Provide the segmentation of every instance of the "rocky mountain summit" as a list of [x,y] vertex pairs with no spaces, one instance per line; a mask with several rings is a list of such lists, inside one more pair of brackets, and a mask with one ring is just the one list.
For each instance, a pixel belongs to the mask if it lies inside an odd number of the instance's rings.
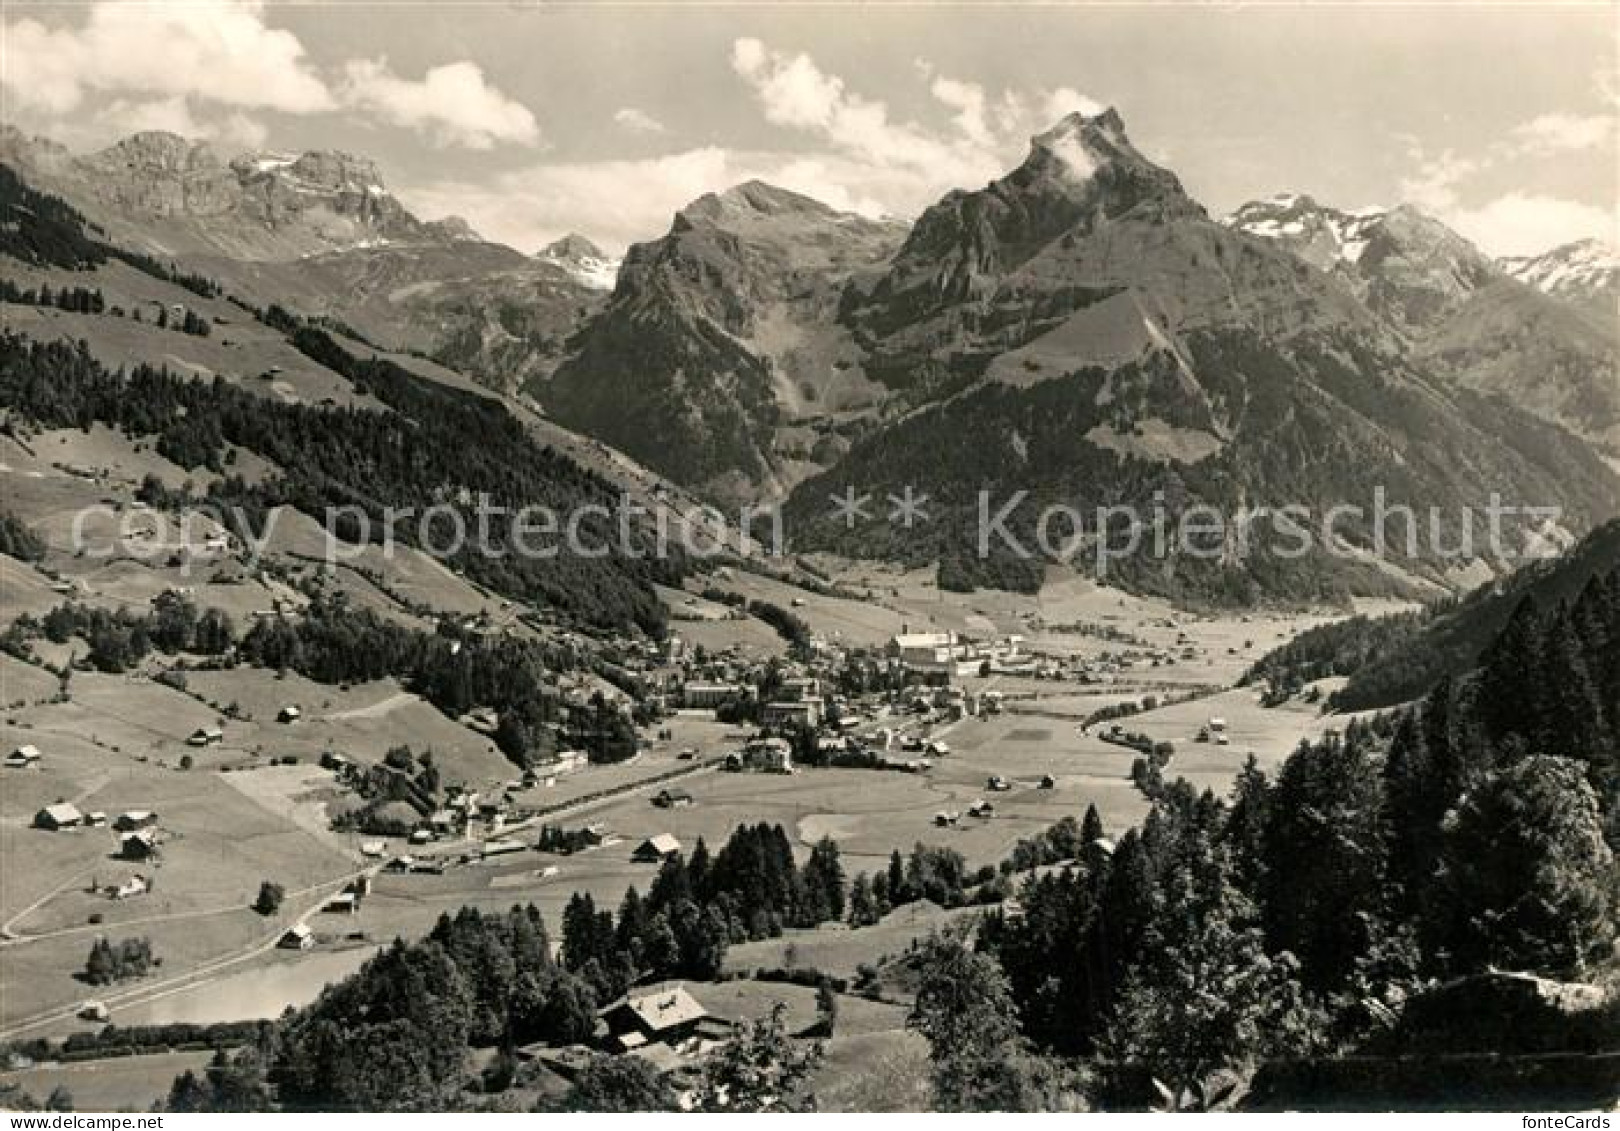
[[676,214],[666,237],[630,247],[605,310],[581,333],[578,352],[559,367],[553,380],[532,390],[562,423],[590,432],[678,479],[729,497],[776,493],[841,450],[833,423],[871,408],[883,395],[861,374],[860,353],[836,318],[843,287],[851,277],[881,266],[905,234],[901,226],[837,211],[799,194],[754,181],[699,198]]
[[470,238],[466,222],[423,223],[388,192],[376,164],[367,158],[331,151],[314,151],[299,155],[247,154],[226,161],[207,143],[160,131],[139,132],[95,153],[78,157],[49,142],[28,138],[8,126],[0,135],[0,159],[13,166],[38,187],[61,196],[120,241],[163,256],[216,255],[250,261],[280,261],[337,249],[393,243],[438,243]]
[[[1486,337],[1488,358],[1448,351],[1438,331],[1464,313],[1480,331],[1498,279],[1537,305],[1550,300],[1509,280],[1464,240],[1409,208],[1371,216],[1323,213],[1301,197],[1249,209],[1242,224],[1215,222],[1170,171],[1156,167],[1131,144],[1117,113],[1070,117],[1035,139],[1022,165],[982,190],[950,193],[925,212],[887,270],[870,283],[850,282],[841,311],[872,373],[910,408],[864,433],[830,471],[795,490],[788,507],[809,545],[947,562],[953,583],[1036,584],[1039,572],[1024,555],[988,562],[974,548],[974,501],[980,490],[1032,499],[1015,525],[1054,503],[1088,515],[1105,506],[1210,505],[1221,511],[1371,498],[1375,489],[1460,511],[1486,502],[1483,483],[1513,483],[1520,492],[1584,498],[1570,509],[1588,521],[1613,507],[1620,486],[1593,452],[1505,400],[1477,394],[1507,380],[1514,336]],[[1439,562],[1414,562],[1404,580],[1350,556],[1323,555],[1281,571],[1265,554],[1128,563],[1131,584],[1172,593],[1316,595],[1344,585],[1402,588],[1419,575],[1443,582]],[[907,484],[929,492],[938,519],[924,531],[828,521],[824,499],[848,490],[898,495]],[[1550,321],[1531,336],[1548,342],[1560,332]],[[1563,409],[1549,399],[1533,406],[1552,419]],[[1345,533],[1365,545],[1368,530]]]
[[572,232],[545,246],[537,255],[538,260],[560,266],[582,284],[593,289],[611,291],[614,287],[622,261],[611,257],[586,237]]

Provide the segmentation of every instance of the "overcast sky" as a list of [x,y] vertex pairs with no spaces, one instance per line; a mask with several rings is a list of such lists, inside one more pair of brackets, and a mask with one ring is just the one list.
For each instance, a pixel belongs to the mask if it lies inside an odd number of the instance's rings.
[[1068,110],[1116,106],[1139,149],[1175,170],[1192,193],[1219,215],[1254,197],[1299,190],[1346,209],[1408,201],[1437,214],[1494,254],[1532,253],[1584,235],[1616,240],[1616,35],[1613,5],[1471,9],[1432,7],[983,7],[572,5],[530,0],[483,4],[328,3],[301,7],[211,0],[38,6],[7,0],[0,71],[6,121],[86,150],[143,127],[214,139],[221,151],[339,148],[374,157],[391,189],[425,218],[460,213],[486,235],[529,251],[572,229],[613,248],[663,233],[673,211],[696,196],[755,175],[861,212],[911,216],[951,187],[977,187],[1019,161],[1031,135]]

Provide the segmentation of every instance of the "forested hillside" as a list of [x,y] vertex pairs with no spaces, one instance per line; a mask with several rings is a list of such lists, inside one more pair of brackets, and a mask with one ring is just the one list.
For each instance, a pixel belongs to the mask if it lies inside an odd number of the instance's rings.
[[[1457,1021],[1424,1044],[1414,1039],[1424,997],[1449,982],[1503,969],[1577,981],[1613,969],[1620,881],[1613,849],[1620,840],[1620,769],[1614,735],[1620,720],[1620,570],[1591,580],[1573,604],[1543,613],[1525,604],[1488,650],[1476,676],[1442,683],[1422,703],[1299,748],[1272,779],[1250,764],[1227,800],[1177,784],[1163,789],[1141,831],[1128,831],[1111,853],[1092,850],[1078,867],[1029,881],[1019,917],[992,918],[980,933],[979,948],[997,956],[1025,1035],[1044,1051],[1093,1057],[1123,1104],[1148,1074],[1176,1089],[1201,1090],[1214,1074],[1247,1064],[1356,1056],[1436,1057],[1474,1047]],[[1620,1038],[1620,1016],[1565,1022],[1568,1051]],[[1366,1102],[1413,1102],[1409,1079],[1368,1080]],[[1426,1103],[1473,1103],[1465,1076],[1433,1080]],[[1538,1051],[1541,1038],[1525,1030],[1486,1047],[1500,1054]],[[996,1090],[988,1086],[973,1102],[993,1106]]]
[[562,1046],[591,1039],[598,1010],[638,982],[670,977],[712,979],[718,975],[729,943],[781,935],[784,925],[811,926],[843,913],[844,880],[836,846],[823,840],[800,868],[783,828],[762,824],[739,827],[713,856],[700,839],[687,860],[678,854],[665,862],[645,896],[630,888],[615,914],[576,892],[563,913],[555,957],[547,926],[534,906],[515,906],[503,914],[467,909],[442,917],[419,943],[394,942],[351,977],[327,989],[315,1003],[282,1018],[262,1041],[216,1063],[204,1076],[188,1072],[176,1080],[166,1105],[174,1111],[275,1110],[463,1110],[481,1106],[467,1079],[469,1050],[509,1050],[534,1041]]
[[1262,659],[1246,674],[1244,683],[1268,682],[1273,699],[1285,698],[1307,682],[1332,677],[1349,677],[1346,685],[1328,698],[1331,708],[1350,711],[1391,706],[1420,697],[1443,678],[1463,676],[1475,667],[1482,652],[1526,602],[1547,609],[1576,598],[1591,579],[1620,565],[1620,520],[1599,527],[1566,556],[1536,563],[1455,601],[1447,601],[1424,612],[1377,617],[1355,617],[1309,630]]
[[[395,535],[405,542],[422,541],[420,516],[434,506],[456,509],[466,532],[479,529],[473,514],[481,498],[502,511],[490,520],[491,553],[467,541],[450,559],[471,578],[501,592],[570,614],[588,623],[661,630],[664,616],[650,583],[679,576],[680,559],[619,554],[619,524],[608,516],[618,502],[609,485],[553,450],[536,444],[500,403],[429,382],[385,360],[355,358],[322,331],[303,329],[293,336],[299,347],[392,407],[392,412],[355,411],[279,403],[221,381],[197,381],[144,365],[113,373],[81,346],[30,342],[12,333],[0,338],[0,400],[28,419],[50,427],[85,427],[99,421],[138,436],[155,436],[157,451],[184,468],[205,467],[228,475],[231,447],[252,451],[280,469],[278,478],[255,486],[230,476],[212,489],[208,501],[259,516],[273,506],[290,505],[324,521],[328,507],[353,511],[334,533],[349,538],[365,532],[353,515],[366,515],[371,538],[381,538],[388,508],[417,516],[399,524]],[[562,523],[574,509],[590,504],[605,508],[579,524],[589,551],[608,546],[615,551],[598,558],[573,553],[556,538],[560,551],[548,558],[510,552],[515,513],[525,506],[549,506]],[[454,523],[446,514],[444,526],[430,529],[434,543],[448,547]],[[649,533],[632,527],[635,546],[645,548]]]

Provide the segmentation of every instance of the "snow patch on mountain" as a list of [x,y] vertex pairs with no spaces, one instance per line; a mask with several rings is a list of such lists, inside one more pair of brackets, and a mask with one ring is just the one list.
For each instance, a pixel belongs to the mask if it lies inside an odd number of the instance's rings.
[[1371,208],[1345,211],[1321,205],[1308,196],[1295,193],[1280,193],[1262,200],[1247,203],[1221,221],[1228,226],[1257,237],[1289,243],[1310,261],[1325,269],[1336,261],[1352,265],[1358,263],[1369,245],[1371,232],[1388,215],[1383,209]]

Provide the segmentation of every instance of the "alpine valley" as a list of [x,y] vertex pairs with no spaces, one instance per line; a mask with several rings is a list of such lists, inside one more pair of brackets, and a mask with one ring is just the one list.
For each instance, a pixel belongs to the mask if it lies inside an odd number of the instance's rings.
[[[1620,275],[1612,252],[1585,242],[1500,261],[1412,206],[1348,210],[1289,192],[1213,216],[1114,109],[1058,116],[986,183],[945,192],[909,220],[848,212],[762,180],[679,179],[685,202],[626,247],[560,229],[517,249],[409,207],[409,179],[341,151],[227,153],[169,133],[142,132],[92,154],[0,127],[0,1108],[208,1112],[435,1111],[1581,1110],[1612,1106],[1620,1031]],[[351,59],[307,127],[343,144],[400,117],[433,123],[414,159],[502,190],[574,160],[552,104],[543,130],[466,61],[414,81]],[[829,104],[860,131],[887,112],[794,57],[737,39],[732,69],[781,102]],[[692,132],[620,100],[606,55],[578,52],[603,89],[579,96],[579,126],[603,147],[669,145]],[[342,26],[341,7],[187,5],[199,28],[286,15]],[[505,174],[496,133],[465,130],[468,100],[505,133],[559,149]],[[973,131],[971,90],[934,75],[935,101],[956,100]],[[118,76],[95,55],[83,119]],[[101,44],[21,22],[47,46]],[[234,98],[260,72],[221,64]],[[529,13],[560,40],[573,13]],[[436,28],[443,14],[419,4],[401,23]],[[1203,532],[1161,542],[1159,521]]]
[[[631,247],[621,264],[575,234],[531,254],[484,240],[458,219],[421,221],[390,194],[372,161],[340,153],[218,155],[207,145],[147,132],[85,157],[7,129],[0,154],[27,184],[66,200],[113,242],[215,280],[232,297],[342,329],[379,349],[421,355],[717,504],[782,503],[794,546],[938,567],[946,585],[1038,588],[1043,562],[1008,552],[1030,539],[1040,506],[1255,509],[1371,502],[1378,487],[1392,505],[1423,501],[1455,539],[1462,512],[1498,496],[1560,514],[1510,523],[1511,546],[1565,542],[1620,508],[1620,383],[1614,261],[1591,244],[1554,249],[1541,259],[1497,262],[1413,207],[1346,212],[1298,195],[1276,195],[1215,218],[1133,144],[1119,113],[1070,114],[1034,139],[1023,164],[984,188],[950,192],[911,223],[868,219],[756,181],[702,197],[677,212],[666,235]],[[1395,564],[1361,559],[1373,535],[1364,520],[1335,528],[1350,550],[1286,563],[1223,552],[1121,564],[1115,580],[1138,590],[1215,602],[1333,599],[1354,592],[1413,596],[1459,586],[1505,564],[1424,554]],[[911,530],[833,516],[827,498],[849,489],[881,500],[910,487],[929,496],[929,522]],[[987,557],[975,551],[980,496],[1026,498]],[[1106,534],[1094,529],[1070,545],[1079,558]]]

